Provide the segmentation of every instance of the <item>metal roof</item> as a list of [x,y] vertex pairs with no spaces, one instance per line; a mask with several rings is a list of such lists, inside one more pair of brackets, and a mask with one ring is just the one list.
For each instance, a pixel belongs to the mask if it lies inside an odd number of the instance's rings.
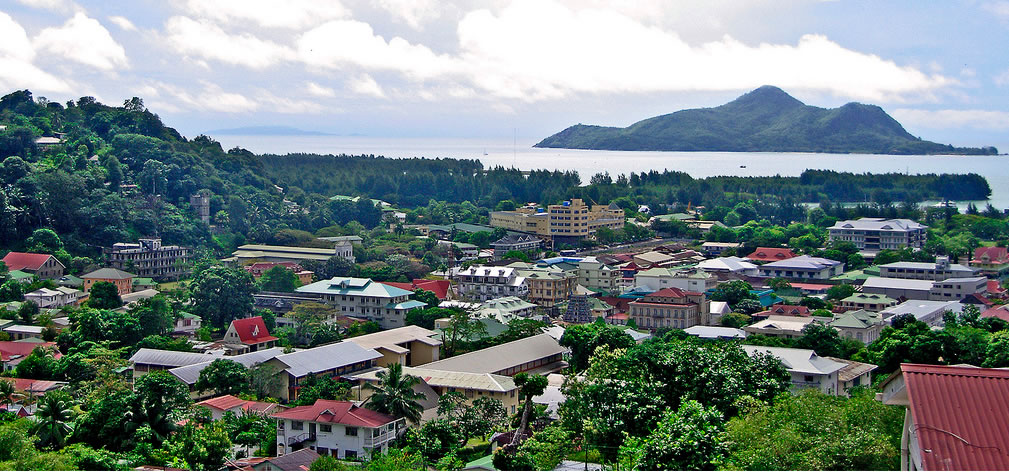
[[102,268],[81,276],[82,279],[98,279],[121,280],[136,277],[136,275],[114,268]]
[[819,270],[826,268],[834,267],[842,264],[841,262],[829,259],[803,255],[787,259],[768,263],[760,267],[763,268],[786,269]]
[[863,289],[870,288],[897,289],[906,289],[927,291],[931,290],[935,282],[931,280],[903,279],[878,277],[870,277],[862,285]]
[[926,226],[909,219],[894,219],[872,218],[865,217],[857,220],[848,220],[836,222],[833,226],[827,229],[842,230],[874,230],[897,231],[908,231],[928,228]]
[[211,361],[221,356],[220,354],[200,353],[186,352],[165,350],[145,348],[141,348],[129,359],[131,363],[154,365],[169,367],[177,367]]
[[860,376],[877,369],[877,365],[864,363],[833,357],[826,356],[824,358],[847,365],[838,372],[838,380],[842,382],[848,382]]
[[413,292],[390,286],[365,278],[343,277],[335,277],[331,279],[323,280],[299,287],[295,290],[300,293],[328,294],[365,296],[381,298],[392,298],[411,295]]
[[683,330],[686,334],[706,339],[727,338],[746,338],[746,332],[740,329],[728,327],[706,326],[696,325]]
[[[274,347],[244,354],[224,357],[217,357],[237,362],[248,368],[266,361],[275,357],[283,353],[284,348]],[[186,365],[169,369],[170,373],[189,385],[195,384],[202,370],[211,364],[212,360]]]
[[[429,369],[425,367],[403,367],[403,373],[420,378],[429,385],[437,387],[471,389],[500,392],[508,392],[516,388],[514,381],[511,377],[487,373],[475,373]],[[378,379],[377,374],[385,369],[371,371],[361,374],[355,375],[354,378],[363,380],[374,381]]]
[[425,364],[425,368],[430,369],[477,373],[492,373],[501,371],[530,362],[565,352],[566,350],[554,338],[547,334],[540,334],[480,350]]
[[275,359],[288,367],[284,370],[295,377],[301,377],[313,373],[321,372],[340,367],[377,359],[384,356],[373,349],[364,348],[352,342],[344,341],[286,354],[282,354],[275,357]]
[[395,346],[399,344],[417,341],[432,346],[438,346],[442,344],[441,341],[431,338],[439,333],[437,332],[413,325],[410,325],[402,327],[378,332],[354,337],[346,340],[368,349],[373,349],[381,347]]
[[751,356],[756,353],[765,352],[779,359],[788,371],[797,373],[826,375],[843,369],[846,365],[817,355],[814,351],[806,349],[799,349],[776,347],[743,345],[742,348]]

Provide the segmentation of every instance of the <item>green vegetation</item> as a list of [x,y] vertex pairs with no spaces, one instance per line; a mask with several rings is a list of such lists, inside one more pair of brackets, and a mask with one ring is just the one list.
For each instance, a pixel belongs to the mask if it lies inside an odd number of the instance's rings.
[[577,125],[568,128],[539,142],[534,147],[645,151],[735,151],[758,152],[817,152],[895,154],[997,154],[996,148],[959,148],[922,140],[907,133],[901,125],[877,106],[851,103],[835,109],[826,109],[805,105],[777,87],[763,86],[728,103],[714,108],[684,110],[643,120],[625,128]]

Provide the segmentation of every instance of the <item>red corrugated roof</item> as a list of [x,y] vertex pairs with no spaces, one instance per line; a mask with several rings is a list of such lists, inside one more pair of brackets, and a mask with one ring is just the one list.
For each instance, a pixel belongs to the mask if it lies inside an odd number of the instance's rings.
[[7,378],[6,380],[14,381],[15,390],[19,391],[37,393],[43,393],[58,387],[63,384],[62,382],[47,380],[40,380],[20,378]]
[[901,364],[910,409],[921,452],[922,465],[925,470],[1009,470],[1009,405],[1005,402],[1009,395],[1009,371],[998,369],[909,364]]
[[396,418],[369,409],[356,406],[351,402],[345,401],[317,400],[314,405],[302,406],[289,409],[283,412],[271,415],[272,418],[286,419],[300,421],[306,421],[376,428],[391,422]]
[[996,264],[1009,262],[1009,251],[1004,247],[980,247],[975,249],[974,256],[971,263],[981,263],[984,256],[987,255],[989,259],[989,263],[992,263]]
[[812,315],[808,307],[797,305],[786,305],[780,304],[778,305],[773,305],[766,310],[755,314],[755,316],[786,315],[784,316],[798,316],[807,317]]
[[410,283],[402,282],[379,282],[385,285],[409,291],[414,291],[422,289],[433,292],[439,300],[446,300],[450,284],[449,280],[439,280],[415,279]]
[[242,343],[250,345],[277,340],[278,338],[270,335],[261,316],[233,320],[232,325],[235,329]]
[[36,271],[40,269],[43,264],[52,256],[48,254],[31,253],[13,252],[9,252],[2,260],[6,265],[9,271],[26,269]]
[[227,410],[243,405],[248,402],[252,402],[230,395],[224,395],[199,402],[197,405],[213,408],[220,410]]
[[1009,321],[1009,305],[1003,305],[990,308],[981,313],[981,318],[994,317],[1001,319],[1005,321]]
[[774,262],[772,261],[779,261],[796,257],[796,254],[789,249],[785,248],[780,248],[758,247],[755,251],[746,257],[748,259],[753,260]]
[[987,290],[989,294],[996,295],[1000,295],[1004,294],[1008,291],[1001,286],[999,280],[987,280]]
[[[30,355],[34,348],[40,346],[56,348],[56,343],[52,342],[45,342],[41,343],[29,342],[0,341],[0,358],[3,361],[9,361],[12,356],[26,356]],[[63,356],[57,349],[54,354],[54,358],[58,359]]]

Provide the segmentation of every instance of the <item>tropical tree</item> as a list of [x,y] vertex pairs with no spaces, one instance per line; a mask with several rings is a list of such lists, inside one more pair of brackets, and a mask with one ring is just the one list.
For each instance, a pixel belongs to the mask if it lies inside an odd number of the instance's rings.
[[715,407],[705,407],[695,399],[681,403],[678,410],[667,410],[657,425],[646,437],[630,438],[621,446],[619,453],[621,470],[714,470],[716,463],[725,454],[726,449],[720,436],[725,426],[720,412]]
[[403,373],[401,364],[396,363],[388,366],[387,370],[377,374],[380,385],[367,384],[366,386],[374,391],[368,402],[368,406],[380,412],[388,414],[398,418],[405,418],[414,423],[419,423],[424,408],[418,401],[424,398],[423,394],[414,391],[413,387],[420,382],[419,378]]
[[13,397],[16,391],[14,384],[12,381],[4,379],[0,379],[0,405],[5,406],[9,404],[13,401]]
[[218,395],[234,395],[248,392],[250,387],[250,376],[249,371],[244,365],[229,359],[216,359],[200,372],[199,377],[193,388],[199,391],[213,391]]
[[88,306],[98,309],[113,309],[121,307],[123,303],[116,286],[110,282],[100,281],[94,284],[89,291]]
[[260,289],[264,291],[279,292],[284,292],[288,293],[293,292],[300,284],[298,277],[294,272],[281,265],[276,265],[264,273],[259,281]]
[[529,421],[533,408],[533,397],[543,394],[548,384],[547,377],[540,375],[530,375],[523,372],[514,376],[514,381],[519,390],[520,397],[525,399],[521,420],[519,426],[515,432],[510,445],[518,445],[519,439],[528,427]]
[[193,278],[191,295],[194,311],[200,315],[213,326],[222,327],[227,325],[235,319],[244,317],[253,311],[254,301],[252,294],[257,290],[253,277],[246,270],[215,266],[204,269]]
[[35,415],[36,423],[32,430],[39,439],[39,446],[53,446],[57,449],[62,448],[66,443],[67,438],[72,431],[73,414],[72,410],[73,404],[69,395],[61,391],[53,391],[42,397]]

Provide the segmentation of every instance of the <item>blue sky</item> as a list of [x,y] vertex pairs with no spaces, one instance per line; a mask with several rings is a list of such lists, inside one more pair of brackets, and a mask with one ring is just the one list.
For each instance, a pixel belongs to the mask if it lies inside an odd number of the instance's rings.
[[61,101],[89,94],[110,105],[138,95],[169,124],[190,137],[208,129],[279,124],[335,133],[379,136],[510,137],[514,128],[524,137],[541,138],[576,122],[623,126],[647,117],[689,107],[718,105],[765,83],[779,86],[806,103],[830,108],[851,101],[879,104],[911,132],[924,138],[961,145],[1008,145],[1009,113],[1009,0],[892,1],[710,0],[705,2],[601,0],[477,0],[453,2],[430,0],[180,0],[117,2],[74,0],[3,0],[0,4],[0,91],[28,88],[38,96]]

